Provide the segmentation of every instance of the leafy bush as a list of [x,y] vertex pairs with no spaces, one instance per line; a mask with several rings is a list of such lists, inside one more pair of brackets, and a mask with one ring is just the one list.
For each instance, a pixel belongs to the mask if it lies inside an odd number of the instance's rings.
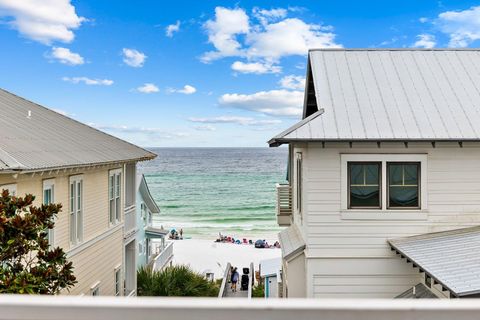
[[20,197],[10,196],[7,190],[4,190],[0,197],[0,293],[43,294],[57,294],[63,289],[68,289],[76,283],[72,263],[67,261],[66,255],[61,248],[51,248],[48,243],[46,230],[54,228],[54,217],[61,209],[61,204],[50,204],[37,207],[32,205],[35,197],[28,193],[24,198]]
[[152,271],[151,268],[145,267],[141,268],[137,273],[137,294],[140,296],[177,296],[200,297],[214,297],[218,296],[219,286],[216,282],[212,282],[206,279],[201,275],[195,272],[185,265],[176,265],[174,266],[169,266],[160,271]]
[[252,297],[255,298],[264,298],[265,296],[265,289],[263,284],[259,284],[253,288],[252,291]]

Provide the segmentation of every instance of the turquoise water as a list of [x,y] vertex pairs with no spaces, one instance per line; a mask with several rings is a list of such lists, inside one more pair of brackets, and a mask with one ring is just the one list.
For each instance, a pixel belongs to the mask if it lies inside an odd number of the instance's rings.
[[267,238],[281,230],[276,224],[275,211],[275,183],[285,182],[288,152],[286,148],[153,148],[152,151],[159,155],[155,160],[142,163],[139,169],[144,173],[153,197],[161,208],[161,215],[154,218],[154,225],[168,228],[183,228],[186,237],[215,239],[219,232],[236,237],[262,237]]

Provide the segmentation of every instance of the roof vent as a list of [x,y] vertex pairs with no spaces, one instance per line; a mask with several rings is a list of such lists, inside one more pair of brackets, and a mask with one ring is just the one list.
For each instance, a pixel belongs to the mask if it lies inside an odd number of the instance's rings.
[[31,112],[32,114],[31,110],[28,110],[27,114],[27,118],[30,119],[31,117]]

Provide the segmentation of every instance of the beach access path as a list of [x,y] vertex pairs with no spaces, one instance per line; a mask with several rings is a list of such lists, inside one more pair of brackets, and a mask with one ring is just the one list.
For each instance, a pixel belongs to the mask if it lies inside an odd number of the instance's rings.
[[268,249],[256,249],[253,245],[222,243],[216,243],[212,240],[194,239],[189,239],[185,240],[178,240],[174,242],[174,250],[173,264],[185,264],[190,266],[193,270],[203,274],[206,272],[213,272],[216,279],[222,278],[226,265],[230,262],[232,266],[236,267],[240,270],[245,267],[249,267],[250,263],[254,262],[255,271],[258,271],[258,265],[261,260],[281,257],[281,250],[276,248]]

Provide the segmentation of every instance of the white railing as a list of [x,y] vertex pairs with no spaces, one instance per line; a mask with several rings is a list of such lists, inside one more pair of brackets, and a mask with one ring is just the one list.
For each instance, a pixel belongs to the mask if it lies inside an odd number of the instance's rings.
[[228,285],[228,279],[230,279],[231,264],[229,263],[227,263],[227,265],[225,269],[223,278],[222,283],[220,287],[218,298],[224,298],[226,293],[228,289],[227,287]]
[[125,221],[124,225],[125,231],[125,235],[127,235],[134,232],[136,229],[136,215],[135,206],[124,209],[126,210],[125,211]]
[[288,226],[291,224],[292,208],[293,208],[292,201],[292,195],[291,186],[288,184],[276,184],[277,202],[277,223],[281,226]]
[[154,258],[153,263],[153,270],[160,270],[165,267],[168,263],[173,257],[173,241],[169,241],[160,253]]
[[311,320],[408,320],[416,319],[429,320],[454,320],[478,319],[480,312],[480,303],[476,299],[432,300],[419,299],[415,300],[375,300],[361,299],[355,300],[347,299],[343,300],[313,299],[259,299],[245,300],[240,303],[236,299],[196,298],[159,298],[89,297],[7,295],[0,297],[0,320],[22,320],[26,319],[47,320],[72,320],[76,319],[95,320],[127,320],[138,319],[147,320],[170,319],[189,319],[202,320],[225,319],[233,320],[260,319],[290,320],[294,319]]
[[252,293],[254,284],[255,274],[254,265],[252,262],[250,265],[249,279],[248,288],[248,299],[251,299],[252,297]]

